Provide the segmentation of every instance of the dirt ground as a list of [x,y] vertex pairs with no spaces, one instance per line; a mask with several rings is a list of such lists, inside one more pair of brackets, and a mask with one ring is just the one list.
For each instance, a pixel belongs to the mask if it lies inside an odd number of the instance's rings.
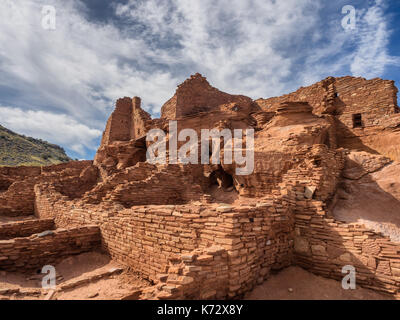
[[[69,257],[55,265],[57,279],[56,284],[56,290],[51,299],[64,300],[84,300],[88,299],[109,300],[120,299],[129,295],[139,289],[151,285],[148,281],[144,280],[138,275],[111,261],[108,256],[100,252],[89,252],[78,255]],[[13,300],[26,299],[44,299],[50,291],[42,289],[41,282],[45,274],[34,272],[28,274],[0,271],[0,299],[9,299]]]
[[133,274],[124,274],[122,275],[116,275],[90,283],[81,287],[68,290],[57,293],[55,297],[58,300],[119,300],[137,290],[148,285],[148,283]]
[[[125,270],[119,265],[111,261],[108,256],[98,252],[90,252],[67,258],[55,265],[57,276],[57,289],[50,299],[65,300],[117,300],[128,296],[140,289],[151,285],[148,281],[144,280],[138,275],[131,271]],[[358,286],[356,290],[343,290],[339,281],[324,278],[313,274],[298,267],[292,266],[270,277],[267,281],[257,287],[244,298],[250,300],[387,300],[394,298]],[[23,274],[0,271],[0,299],[45,299],[49,291],[41,289],[41,281],[44,275],[40,273]]]
[[277,274],[272,276],[265,282],[257,287],[244,298],[247,300],[389,300],[394,299],[390,296],[384,295],[371,290],[365,289],[357,286],[355,290],[344,290],[339,281],[324,278],[313,274],[299,267],[292,266],[283,270]]

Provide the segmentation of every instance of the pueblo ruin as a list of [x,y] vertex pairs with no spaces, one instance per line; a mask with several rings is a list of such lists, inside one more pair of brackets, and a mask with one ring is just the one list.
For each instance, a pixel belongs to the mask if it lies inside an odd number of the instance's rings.
[[[253,100],[247,96],[224,93],[211,86],[204,76],[195,74],[178,86],[174,95],[161,107],[161,118],[154,119],[141,108],[141,98],[120,98],[107,122],[99,148],[93,161],[77,161],[45,167],[0,167],[0,272],[11,274],[28,274],[39,272],[46,265],[55,265],[63,259],[99,250],[120,266],[130,270],[147,283],[129,296],[136,299],[230,299],[241,298],[275,273],[290,266],[296,266],[323,277],[343,281],[342,267],[354,266],[357,285],[399,299],[400,294],[400,115],[394,81],[349,77],[331,77],[281,97]],[[248,175],[236,175],[237,163],[177,164],[172,163],[154,164],[147,162],[146,155],[150,144],[145,135],[152,129],[162,129],[169,143],[169,123],[176,120],[178,129],[191,128],[199,134],[202,129],[254,129],[254,170]],[[8,297],[13,293],[18,296],[41,295],[43,290],[1,289],[0,295]],[[62,284],[50,294],[55,296],[68,287]],[[221,159],[225,147],[221,138]]]

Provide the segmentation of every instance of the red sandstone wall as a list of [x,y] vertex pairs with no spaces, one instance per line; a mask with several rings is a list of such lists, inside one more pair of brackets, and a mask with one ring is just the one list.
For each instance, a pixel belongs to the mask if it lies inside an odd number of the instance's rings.
[[150,121],[151,123],[151,118],[150,114],[145,111],[141,108],[141,101],[139,97],[134,97],[133,100],[133,107],[132,118],[133,116],[132,123],[133,123],[134,131],[132,136],[136,139],[138,139],[146,135],[147,129],[148,131],[148,125]]
[[[384,120],[385,116],[389,117],[394,114],[397,108],[397,89],[394,84],[394,81],[382,80],[378,78],[370,80],[366,80],[362,78],[345,77],[341,78],[337,78],[335,82],[336,91],[339,95],[336,103],[338,104],[340,115],[338,119],[349,128],[353,128],[352,118],[352,114],[359,113],[363,114],[363,123],[364,127],[369,127],[378,125]],[[340,104],[345,104],[341,108]]]
[[212,206],[159,206],[135,207],[117,212],[111,206],[108,210],[89,206],[80,209],[74,202],[68,202],[66,198],[58,199],[56,195],[48,194],[48,189],[41,189],[39,184],[36,188],[37,198],[37,213],[40,218],[54,217],[57,226],[66,226],[96,223],[100,226],[104,248],[118,261],[134,268],[150,279],[157,280],[157,275],[168,271],[169,260],[172,256],[189,253],[197,248],[204,249],[216,244],[224,248],[229,256],[224,268],[228,270],[229,280],[221,290],[231,297],[239,295],[251,289],[254,285],[267,277],[271,269],[279,269],[290,265],[293,242],[293,221],[288,207],[289,203],[283,199],[265,201],[258,206],[236,208]]
[[127,141],[131,139],[132,134],[134,130],[132,122],[132,98],[126,97],[117,100],[115,109],[111,115],[107,122],[105,131],[104,131],[102,140],[101,145],[107,145],[115,141]]
[[[340,280],[345,276],[341,271],[343,266],[350,265],[355,266],[357,275],[356,284],[364,287],[400,296],[400,244],[390,241],[390,239],[362,226],[355,224],[347,224],[330,218],[326,211],[326,205],[332,197],[335,191],[339,176],[344,164],[344,159],[340,151],[335,152],[330,150],[326,152],[316,152],[312,157],[320,162],[320,169],[316,164],[312,176],[306,168],[297,168],[289,171],[284,177],[284,183],[280,192],[288,195],[293,205],[295,222],[294,263],[319,275]],[[310,187],[315,187],[313,199],[306,197],[306,190]]]
[[164,299],[223,299],[227,297],[229,293],[227,284],[229,283],[228,253],[222,246],[213,246],[205,249],[197,249],[190,253],[171,258],[169,259],[168,272],[157,276],[159,283],[153,287],[147,288],[142,292],[141,299]]
[[248,105],[252,103],[251,99],[247,97],[239,95],[231,95],[220,91],[209,84],[205,77],[198,74],[192,76],[179,85],[174,96],[164,104],[161,110],[161,118],[169,120],[187,116],[199,112],[210,111],[217,106],[228,103],[235,102],[239,104]]
[[72,229],[61,229],[55,230],[52,234],[41,237],[34,235],[24,238],[15,238],[11,240],[0,240],[0,269],[10,271],[27,271],[38,268],[42,268],[44,265],[53,264],[70,255],[77,254],[89,251],[99,247],[100,241],[100,235],[98,226],[84,226]]
[[[11,183],[6,190],[0,193],[0,215],[12,216],[31,215],[34,213],[34,187],[36,183],[51,182],[59,186],[59,188],[67,191],[75,192],[86,186],[86,183],[94,182],[84,176],[80,180],[80,174],[92,165],[92,161],[74,161],[66,163],[45,167],[0,167],[0,179],[8,179]],[[73,181],[79,182],[79,186],[74,185],[72,190],[70,190]],[[65,181],[65,186],[60,182]]]
[[378,234],[368,229],[358,225],[343,223],[327,217],[321,203],[308,200],[296,209],[295,238],[295,263],[302,267],[322,276],[339,280],[343,279],[342,266],[351,265],[356,268],[356,284],[368,288],[400,296],[400,244],[391,242],[389,238]]
[[161,111],[162,118],[168,119],[169,120],[176,119],[176,112],[177,98],[176,94],[170,99],[162,106]]
[[[308,87],[303,87],[292,93],[278,97],[257,100],[256,103],[265,111],[274,111],[278,108],[280,103],[288,101],[307,101],[313,108],[313,112],[319,115],[329,107],[334,109],[337,116],[336,123],[337,145],[341,147],[375,153],[380,153],[394,160],[400,161],[400,133],[394,129],[400,125],[399,110],[397,103],[397,90],[393,81],[383,80],[378,78],[370,80],[346,76],[337,78],[331,77]],[[361,114],[363,128],[353,128],[353,114]]]
[[158,204],[180,204],[202,199],[207,182],[203,175],[202,166],[180,165],[161,165],[157,166],[144,162],[115,173],[107,178],[84,196],[83,202],[98,204],[103,201],[109,201],[129,207],[135,205]]
[[0,240],[11,239],[17,237],[26,237],[31,235],[35,233],[39,233],[47,230],[51,230],[55,227],[53,219],[42,219],[38,220],[31,220],[21,221],[6,223],[0,225]]
[[128,141],[132,139],[136,139],[141,137],[145,134],[147,121],[152,120],[148,113],[141,109],[141,99],[137,97],[132,98],[126,97],[117,100],[115,109],[107,121],[106,128],[102,136],[101,146],[110,144],[116,141]]
[[337,110],[340,115],[339,119],[348,127],[352,129],[352,120],[350,115],[354,113],[362,113],[365,117],[365,126],[370,126],[378,124],[381,117],[394,114],[397,106],[397,89],[394,84],[394,81],[383,80],[378,78],[369,80],[347,76],[345,77],[333,78],[331,77],[307,87],[303,87],[292,93],[280,97],[276,97],[265,99],[259,99],[255,102],[265,111],[275,111],[281,102],[298,101],[308,102],[313,108],[315,114],[321,114],[328,103],[328,88],[330,84],[333,85],[334,93],[338,94],[333,102],[337,108]]

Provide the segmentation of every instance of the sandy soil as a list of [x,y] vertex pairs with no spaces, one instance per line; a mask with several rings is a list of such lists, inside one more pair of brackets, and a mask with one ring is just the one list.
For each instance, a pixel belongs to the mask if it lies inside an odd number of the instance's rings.
[[[97,280],[93,280],[93,276],[115,269],[119,266],[109,260],[108,256],[95,252],[91,252],[68,258],[56,265],[58,272],[58,278],[63,277],[56,282],[59,287],[68,283],[89,279],[88,282],[69,289],[57,290],[52,299],[65,300],[106,300],[121,299],[141,288],[148,287],[149,283],[133,272],[126,270],[119,274],[113,274]],[[246,295],[244,299],[259,300],[366,300],[388,300],[394,298],[358,286],[356,290],[343,290],[339,281],[317,276],[298,267],[290,267],[274,275],[261,285],[257,286],[253,291]],[[42,275],[38,274],[31,275],[16,273],[0,272],[0,290],[20,290],[20,292],[4,294],[0,298],[5,299],[44,299],[48,291],[41,289],[40,282]]]
[[35,279],[30,279],[31,275],[24,274],[20,273],[13,273],[4,271],[0,271],[0,289],[17,288],[21,287],[24,288],[40,288],[39,283],[40,282]]
[[116,265],[111,262],[110,258],[106,255],[96,251],[80,254],[75,256],[71,256],[63,260],[55,266],[56,270],[58,276],[62,276],[64,282],[71,279],[101,268],[110,268]]
[[112,276],[106,279],[103,279],[74,289],[59,293],[55,296],[57,300],[88,300],[86,299],[95,300],[118,300],[141,288],[149,285],[148,283],[137,276],[133,274],[125,273],[126,274]]
[[245,300],[386,300],[393,299],[392,297],[378,293],[374,291],[362,288],[358,286],[355,290],[344,290],[339,281],[324,278],[313,274],[299,267],[292,266],[283,270],[277,274],[272,276],[265,282],[261,285],[257,286],[254,290],[245,296]]
[[[111,275],[107,275],[99,279],[98,276],[116,269],[121,270],[121,266],[114,262],[106,255],[100,252],[89,252],[78,255],[69,257],[63,260],[55,266],[57,277],[57,289],[53,299],[64,300],[101,299],[105,300],[120,299],[139,289],[150,285],[150,283],[142,279],[136,274],[126,269],[121,273],[115,273]],[[5,299],[44,299],[49,291],[45,290],[41,288],[41,282],[45,274],[37,273],[23,274],[0,271],[0,298]],[[84,283],[68,289],[59,289],[64,285],[77,282],[84,281]]]

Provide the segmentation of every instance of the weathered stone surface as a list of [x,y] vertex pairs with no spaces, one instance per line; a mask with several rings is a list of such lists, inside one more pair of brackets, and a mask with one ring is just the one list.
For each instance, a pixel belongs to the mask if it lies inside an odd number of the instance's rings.
[[309,199],[313,199],[312,198],[316,189],[316,187],[314,186],[306,186],[305,188],[305,192],[304,194],[305,198]]
[[[250,97],[229,94],[212,87],[204,77],[196,73],[179,86],[174,96],[163,105],[160,119],[153,119],[140,107],[140,97],[119,99],[108,121],[94,161],[80,161],[40,168],[0,168],[0,219],[36,213],[38,220],[0,224],[0,268],[7,270],[26,270],[66,255],[92,250],[100,245],[115,260],[132,268],[157,284],[153,287],[133,292],[129,299],[220,299],[238,297],[268,277],[270,272],[295,264],[327,277],[340,278],[342,265],[352,264],[357,268],[360,284],[386,292],[399,294],[400,245],[357,221],[348,222],[335,216],[342,200],[352,201],[357,184],[388,194],[390,208],[395,208],[400,199],[396,180],[388,180],[385,176],[397,177],[400,154],[399,118],[394,82],[378,79],[368,80],[353,77],[329,78],[285,96],[253,101]],[[229,150],[222,148],[221,164],[151,164],[145,161],[149,144],[144,137],[149,130],[157,128],[163,130],[167,144],[172,143],[168,120],[177,120],[178,129],[192,128],[199,137],[202,129],[254,129],[254,171],[247,175],[237,175],[237,163],[225,163],[223,155]],[[379,201],[369,202],[363,202],[380,214]],[[41,236],[36,235],[47,230],[53,230]],[[179,140],[178,148],[186,142]],[[167,153],[166,160],[171,159],[171,154]]]
[[299,237],[295,237],[294,244],[294,248],[296,252],[303,253],[309,253],[310,249],[309,243],[305,238]]

